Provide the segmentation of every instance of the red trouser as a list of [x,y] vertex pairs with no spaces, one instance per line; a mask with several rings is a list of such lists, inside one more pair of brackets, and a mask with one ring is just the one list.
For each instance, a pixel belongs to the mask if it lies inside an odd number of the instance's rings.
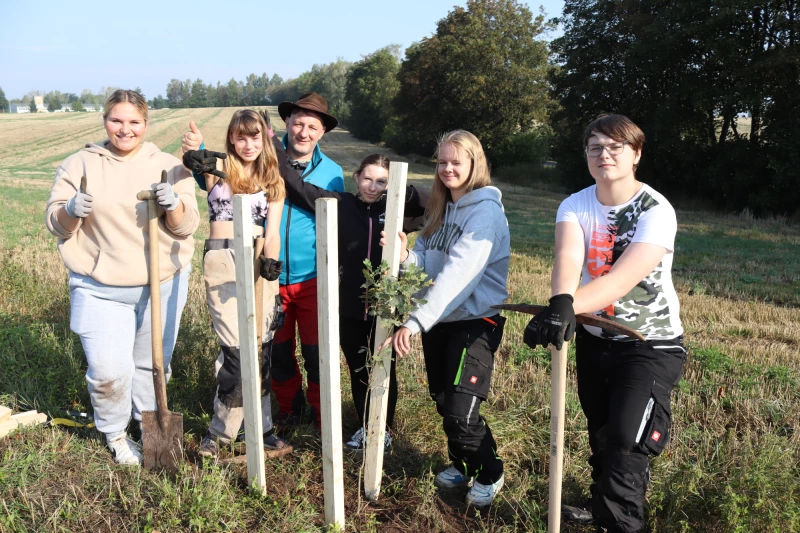
[[273,381],[272,385],[282,415],[301,415],[305,405],[302,388],[302,379],[296,355],[296,325],[300,336],[301,348],[308,385],[307,399],[315,411],[315,424],[319,427],[321,419],[320,400],[317,295],[317,278],[299,283],[279,286],[285,317],[284,326],[274,334],[271,365]]

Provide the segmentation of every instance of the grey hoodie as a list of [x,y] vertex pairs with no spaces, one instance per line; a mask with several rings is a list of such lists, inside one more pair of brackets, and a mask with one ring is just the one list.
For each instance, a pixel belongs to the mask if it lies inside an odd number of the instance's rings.
[[510,255],[510,237],[507,220],[504,214],[499,188],[487,186],[465,194],[456,204],[448,201],[442,226],[436,233],[429,237],[419,236],[413,249],[402,265],[404,269],[413,263],[422,268],[435,283],[419,295],[428,301],[412,313],[404,325],[414,334],[420,331],[428,331],[439,322],[451,322],[493,316],[499,312],[490,306],[503,303],[508,295],[506,288]]

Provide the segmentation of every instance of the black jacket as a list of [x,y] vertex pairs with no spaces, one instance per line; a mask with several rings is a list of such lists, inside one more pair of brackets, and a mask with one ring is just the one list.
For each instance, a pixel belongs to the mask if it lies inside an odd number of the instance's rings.
[[[386,205],[386,196],[371,204],[363,202],[357,195],[326,190],[304,181],[299,172],[292,167],[282,145],[275,144],[280,170],[285,183],[287,196],[298,207],[314,212],[316,198],[335,198],[339,201],[338,210],[338,241],[340,284],[340,317],[367,320],[366,306],[364,298],[365,290],[361,286],[365,283],[363,262],[368,256],[374,267],[380,263],[382,256],[382,248],[379,243],[380,233],[384,228]],[[403,231],[409,233],[421,229],[424,224],[424,216],[429,198],[428,192],[409,185],[406,190]]]

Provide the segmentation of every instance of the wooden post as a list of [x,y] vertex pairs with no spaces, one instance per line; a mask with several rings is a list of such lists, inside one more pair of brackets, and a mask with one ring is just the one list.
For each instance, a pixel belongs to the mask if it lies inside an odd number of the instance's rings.
[[[377,500],[380,491],[384,450],[385,429],[387,414],[392,351],[391,347],[387,347],[382,355],[380,362],[376,362],[371,371],[369,392],[370,404],[367,429],[364,482],[365,497],[372,501]],[[384,275],[397,276],[399,272],[400,252],[400,241],[398,234],[403,228],[405,198],[408,164],[403,162],[391,162],[389,172],[389,186],[387,194],[387,204],[385,221],[386,245],[383,249],[382,258],[389,266],[389,272]],[[373,354],[392,332],[389,328],[383,327],[378,319],[373,346]]]
[[321,198],[315,202],[316,212],[318,318],[320,381],[325,520],[327,524],[337,526],[344,530],[343,448],[341,422],[341,404],[339,342],[339,300],[337,199]]
[[561,351],[551,345],[551,416],[550,461],[549,471],[550,475],[548,517],[548,533],[556,533],[560,531],[561,511],[562,476],[564,449],[564,433],[566,376],[568,353],[568,343],[564,342]]
[[247,478],[250,485],[254,482],[262,494],[266,494],[265,464],[265,454],[263,446],[263,429],[261,417],[261,386],[259,356],[259,347],[257,343],[256,305],[254,291],[254,275],[252,221],[250,195],[236,194],[233,199],[234,217],[234,246],[236,277],[236,287],[241,366],[247,459]]

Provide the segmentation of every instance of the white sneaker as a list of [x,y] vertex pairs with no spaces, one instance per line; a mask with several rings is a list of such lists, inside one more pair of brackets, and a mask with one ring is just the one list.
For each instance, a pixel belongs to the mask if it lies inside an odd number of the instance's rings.
[[504,483],[504,475],[501,475],[501,478],[495,483],[488,485],[484,485],[476,481],[467,494],[466,499],[466,503],[469,505],[480,508],[489,506],[491,504],[502,487]]
[[141,465],[143,462],[143,456],[139,446],[124,433],[112,441],[107,442],[109,448],[112,452],[115,463],[122,465]]
[[[364,429],[362,427],[357,430],[346,443],[347,447],[353,450],[363,450],[365,441],[366,441]],[[390,448],[392,444],[392,438],[388,429],[385,433],[384,447],[384,451]]]
[[451,465],[450,467],[436,475],[434,482],[435,486],[445,489],[453,489],[463,487],[470,486],[472,482],[472,478],[465,475]]

